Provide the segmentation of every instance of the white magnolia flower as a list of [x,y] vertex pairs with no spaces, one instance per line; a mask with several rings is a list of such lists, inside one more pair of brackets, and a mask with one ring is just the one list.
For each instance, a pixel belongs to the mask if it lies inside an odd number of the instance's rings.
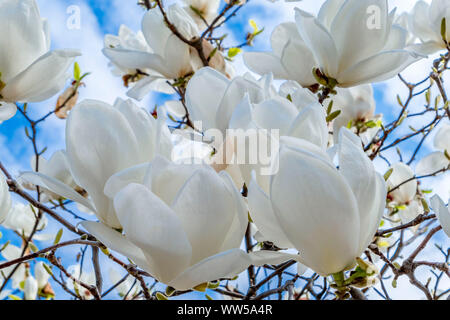
[[0,29],[4,31],[0,41],[0,89],[0,122],[11,118],[16,112],[15,102],[38,102],[43,101],[53,96],[63,88],[68,77],[66,71],[72,63],[75,57],[80,55],[78,51],[70,50],[60,50],[50,51],[50,37],[47,21],[40,17],[39,10],[34,0],[5,0],[0,2]]
[[150,165],[143,165],[127,170],[112,177],[105,188],[105,192],[113,198],[117,216],[123,228],[124,235],[100,223],[83,221],[82,225],[108,247],[128,257],[162,283],[180,290],[190,289],[203,283],[223,278],[231,278],[245,270],[251,263],[249,256],[239,248],[244,236],[248,223],[246,206],[228,174],[222,172],[218,174],[208,165],[192,165],[174,164],[158,156]]
[[[243,143],[241,137],[250,140],[258,139],[258,146],[262,144],[267,147],[264,154],[271,154],[271,148],[276,148],[277,137],[272,135],[270,130],[277,130],[277,136],[287,135],[306,139],[315,143],[325,149],[327,145],[328,134],[323,107],[318,104],[317,99],[308,89],[304,89],[294,82],[287,82],[283,84],[278,93],[273,85],[271,75],[266,75],[257,80],[249,75],[235,78],[231,81],[215,70],[210,68],[203,68],[196,73],[189,82],[186,93],[186,105],[192,121],[200,124],[206,138],[212,140],[212,144],[218,152],[209,160],[217,171],[226,170],[232,177],[238,187],[242,187],[243,182],[249,183],[251,171],[262,166],[260,159],[254,165],[249,163],[250,158],[258,155],[260,150],[240,150],[238,145]],[[267,141],[262,141],[261,132],[267,132]],[[217,141],[217,133],[221,134],[221,140]],[[239,131],[244,134],[239,136]],[[209,129],[219,130],[218,132]]]
[[196,72],[189,82],[186,91],[186,105],[192,121],[201,123],[201,130],[216,129],[220,130],[224,134],[229,125],[234,110],[244,97],[247,94],[253,103],[258,103],[271,96],[269,88],[272,84],[272,80],[269,76],[265,76],[260,82],[254,80],[248,77],[235,77],[232,81],[219,72],[211,68],[207,67]]
[[[339,130],[344,127],[349,127],[360,136],[364,144],[368,144],[379,130],[379,128],[376,124],[377,118],[374,114],[376,107],[376,103],[374,97],[372,85],[363,85],[346,89],[347,88],[338,88],[336,95],[332,97],[333,104],[333,108],[332,112],[339,110],[342,111],[337,118],[333,121],[333,133],[335,131],[334,140],[337,144]],[[373,126],[367,127],[365,124],[369,122],[373,123]]]
[[6,219],[11,208],[11,199],[9,191],[9,188],[3,175],[1,173],[0,176],[0,224],[4,222],[5,218]]
[[[11,261],[20,258],[23,249],[9,243],[1,252],[1,254],[6,261]],[[12,278],[12,289],[20,289],[22,284],[26,277],[26,268],[25,264],[21,264],[13,275]],[[15,266],[11,266],[2,269],[1,272],[7,276],[14,270]]]
[[133,166],[151,161],[158,153],[170,158],[172,146],[170,134],[161,111],[161,116],[156,120],[146,111],[138,107],[131,100],[125,101],[118,99],[114,106],[99,101],[87,100],[79,104],[71,113],[67,121],[66,132],[66,139],[67,157],[75,182],[89,194],[90,199],[86,199],[69,186],[54,178],[40,173],[30,172],[22,174],[21,179],[40,186],[66,198],[77,202],[94,212],[99,220],[112,228],[122,228],[116,216],[112,201],[104,193],[105,184],[111,176],[123,170]]
[[[128,275],[126,279],[120,284],[118,285],[115,289],[121,298],[124,298],[128,293],[128,299],[130,299],[138,294],[141,289],[141,286],[137,283],[135,278],[129,275]],[[116,270],[111,268],[109,272],[109,276],[112,283],[115,284],[122,280],[123,276],[120,275]]]
[[38,286],[39,289],[43,289],[47,286],[50,275],[46,270],[42,261],[38,261],[35,265],[34,272],[37,282]]
[[284,97],[288,99],[294,103],[299,110],[303,109],[311,104],[318,102],[318,96],[311,91],[300,86],[297,82],[293,81],[286,81],[280,85],[278,96]]
[[[186,91],[186,106],[189,113],[190,117],[197,129],[204,132],[204,140],[220,152],[212,157],[208,156],[207,161],[214,164],[216,171],[226,170],[232,177],[238,187],[242,187],[243,181],[237,166],[224,163],[224,159],[228,157],[232,157],[234,148],[226,139],[227,135],[227,130],[230,126],[230,121],[235,109],[247,94],[251,102],[258,103],[276,94],[272,84],[272,77],[268,75],[264,76],[260,80],[256,80],[248,74],[236,77],[230,80],[219,72],[211,68],[203,68],[196,72],[189,82]],[[220,134],[222,139],[218,139],[217,134]]]
[[316,83],[313,73],[313,68],[317,65],[314,57],[311,51],[306,45],[299,33],[295,23],[291,22],[281,24],[275,28],[271,36],[272,52],[246,52],[243,57],[246,65],[249,69],[261,75],[269,73],[272,73],[276,79],[284,79],[296,81],[304,87],[308,87]]
[[189,14],[194,20],[197,24],[199,28],[205,28],[208,26],[205,24],[205,20],[209,24],[217,17],[220,4],[220,0],[183,0],[187,5],[186,9]]
[[[121,25],[117,36],[109,34],[105,36],[103,53],[111,60],[110,64],[113,68],[112,71],[114,75],[124,77],[127,86],[132,82],[136,82],[136,88],[132,88],[127,94],[133,97],[141,98],[151,90],[167,93],[173,93],[173,89],[167,84],[167,80],[161,77],[159,73],[148,67],[136,66],[132,60],[131,53],[139,54],[152,53],[152,49],[150,48],[142,31],[135,33],[126,26]],[[123,55],[127,52],[129,53],[129,57]],[[150,75],[153,77],[147,78],[145,75]],[[118,55],[118,58],[114,58],[114,54]],[[140,88],[144,85],[144,89]]]
[[[81,271],[80,265],[72,265],[67,268],[67,270],[75,279],[84,283],[91,286],[96,286],[96,281],[95,275],[93,272],[89,272],[85,270]],[[74,290],[85,300],[91,300],[95,298],[90,291],[69,278],[68,277],[67,281],[67,286],[70,290]]]
[[24,296],[25,300],[36,300],[38,292],[38,283],[36,279],[32,276],[30,275],[29,274],[24,283]]
[[425,157],[421,159],[418,163],[416,167],[416,173],[421,176],[424,175],[429,175],[449,167],[450,165],[450,123],[445,123],[439,130],[436,135],[434,139],[434,145],[435,149],[440,150],[432,153]]
[[[246,141],[250,142],[252,140],[260,142],[256,146],[249,143],[244,146],[246,150],[242,150],[240,143],[242,137],[237,136],[235,146],[238,157],[246,156],[248,159],[237,159],[240,160],[248,160],[238,162],[242,176],[247,185],[250,183],[252,170],[256,172],[258,183],[264,183],[268,179],[259,179],[262,173],[263,166],[270,167],[270,163],[262,163],[262,159],[256,159],[253,164],[248,161],[251,157],[259,156],[262,152],[270,158],[274,156],[277,151],[280,137],[287,136],[306,140],[314,144],[323,150],[326,150],[328,142],[328,130],[324,108],[317,101],[303,108],[298,108],[295,104],[284,98],[276,96],[255,104],[251,102],[247,94],[243,100],[236,108],[233,113],[230,123],[230,129],[242,129],[247,132],[245,136]],[[270,168],[266,168],[265,175],[271,174]],[[261,137],[261,133],[265,133],[268,137]],[[267,150],[261,150],[264,146]]]
[[444,18],[446,21],[445,38],[447,42],[450,40],[450,2],[447,0],[433,0],[431,4],[429,4],[424,1],[418,1],[415,6],[410,16],[410,23],[411,31],[421,42],[421,44],[414,46],[414,49],[427,54],[431,54],[446,49],[447,45],[444,41],[443,36],[441,32]]
[[[102,53],[119,69],[128,73],[127,79],[137,82],[127,94],[131,97],[139,100],[152,90],[156,90],[168,93],[175,93],[165,82],[169,80],[177,80],[190,75],[197,69],[203,66],[197,51],[181,40],[168,28],[161,13],[158,9],[147,11],[142,22],[142,31],[145,43],[140,33],[134,35],[128,28],[122,27],[118,37],[108,35],[105,39],[105,47]],[[199,31],[195,22],[184,9],[175,4],[167,8],[167,16],[183,37],[189,40],[199,36]],[[210,65],[225,73],[227,70],[227,66],[221,54],[217,53],[210,61]],[[213,47],[205,40],[203,47],[206,57],[213,51]]]
[[449,209],[438,195],[435,195],[431,200],[432,207],[435,212],[444,231],[449,238],[450,236],[450,213]]
[[411,32],[411,28],[412,29],[410,25],[411,21],[410,14],[406,12],[404,12],[401,14],[396,16],[394,23],[400,26],[404,29],[408,31],[408,33],[406,43],[408,47],[413,46],[417,39],[415,35]]
[[[298,261],[322,275],[327,275],[340,272],[354,264],[356,258],[360,256],[371,242],[379,225],[385,207],[386,189],[383,177],[376,172],[372,163],[361,148],[360,139],[347,129],[341,129],[338,148],[339,170],[337,170],[331,159],[325,151],[313,144],[301,139],[284,138],[279,155],[279,172],[270,178],[270,187],[264,190],[254,179],[249,187],[248,196],[250,215],[262,234],[280,248],[296,248],[299,252]],[[284,253],[271,253],[272,255]]]
[[[30,205],[26,205],[21,203],[16,203],[10,211],[6,219],[2,225],[6,228],[13,230],[20,234],[26,237],[30,236],[30,235],[33,230],[36,223],[36,220],[38,209],[34,208],[32,209]],[[37,231],[41,231],[47,227],[48,219],[44,213],[41,218],[37,227]],[[33,238],[36,240],[44,241],[49,239],[49,235],[40,234],[36,234]]]
[[350,87],[362,84],[384,81],[391,78],[420,58],[417,54],[405,50],[407,31],[397,25],[393,25],[393,20],[396,12],[388,13],[388,0],[327,0],[322,7],[317,18],[308,13],[296,8],[296,20],[299,32],[306,45],[312,52],[322,73],[329,78],[336,80],[339,87]]
[[393,169],[392,173],[387,181],[388,188],[391,190],[397,188],[393,191],[389,192],[388,198],[391,202],[390,204],[398,210],[399,217],[403,223],[407,223],[411,221],[423,212],[423,208],[420,202],[420,200],[416,199],[418,183],[416,179],[414,179],[415,175],[412,169],[406,164],[400,162],[393,165],[390,169]]
[[[378,250],[382,253],[386,255],[388,254],[388,249],[392,247],[392,246],[396,244],[396,237],[386,237],[388,238],[382,237],[377,237],[375,242],[374,243],[378,248]],[[370,256],[372,262],[376,263],[381,260],[380,256],[374,253],[370,250],[369,251]]]
[[[142,22],[142,30],[146,43],[144,43],[138,34],[131,43],[127,41],[128,32],[124,35],[124,28],[121,34],[115,41],[111,36],[107,36],[106,45],[103,52],[111,61],[115,65],[122,69],[140,70],[145,73],[146,70],[152,72],[136,84],[128,94],[133,97],[141,99],[146,94],[156,86],[152,82],[161,79],[176,79],[181,78],[193,72],[191,61],[191,54],[189,45],[183,42],[175,35],[171,31],[165,24],[162,14],[157,10],[149,10],[145,15]],[[177,29],[185,38],[190,39],[198,35],[199,31],[195,23],[185,10],[177,5],[173,5],[168,8],[167,13],[168,18],[177,28]]]

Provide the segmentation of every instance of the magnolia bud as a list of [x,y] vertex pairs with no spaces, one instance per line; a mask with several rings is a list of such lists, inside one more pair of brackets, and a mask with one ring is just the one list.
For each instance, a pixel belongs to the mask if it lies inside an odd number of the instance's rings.
[[38,290],[38,283],[35,278],[30,275],[29,275],[25,281],[24,288],[24,296],[25,300],[35,300],[37,296]]
[[66,119],[68,115],[68,112],[76,105],[78,98],[79,94],[75,87],[76,86],[71,86],[64,91],[64,93],[59,96],[55,109],[55,114],[58,118],[62,119]]
[[42,289],[47,285],[50,275],[46,270],[43,262],[40,261],[36,263],[35,268],[35,274],[39,289]]

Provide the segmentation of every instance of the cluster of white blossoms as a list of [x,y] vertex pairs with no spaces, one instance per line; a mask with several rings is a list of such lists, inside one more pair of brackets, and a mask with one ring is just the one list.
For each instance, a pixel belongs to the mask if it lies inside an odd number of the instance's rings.
[[[147,11],[142,20],[142,30],[136,33],[125,26],[120,27],[119,34],[105,36],[103,53],[110,61],[114,74],[123,77],[130,100],[117,99],[113,106],[97,100],[84,100],[76,105],[67,118],[65,137],[66,149],[56,152],[48,161],[42,158],[38,169],[32,158],[32,171],[22,173],[17,181],[30,191],[40,186],[42,192],[41,203],[71,200],[83,211],[93,213],[98,221],[83,221],[80,227],[110,249],[123,255],[158,281],[177,290],[187,290],[221,279],[232,279],[252,265],[278,264],[291,260],[297,262],[299,274],[309,268],[322,276],[337,275],[362,263],[361,256],[372,242],[384,216],[395,226],[410,222],[427,210],[416,176],[448,170],[450,163],[450,125],[445,118],[435,138],[435,152],[420,160],[414,170],[402,162],[393,164],[388,176],[378,173],[369,154],[377,148],[373,138],[386,129],[382,126],[383,115],[377,114],[372,83],[388,80],[428,54],[449,49],[450,31],[450,1],[433,0],[431,5],[419,0],[411,14],[399,16],[388,5],[388,0],[326,0],[317,17],[297,7],[294,21],[277,26],[271,36],[272,52],[250,52],[243,54],[246,67],[262,76],[258,79],[248,73],[235,76],[231,60],[201,35],[217,17],[221,0],[185,0],[162,10],[157,6]],[[65,72],[79,53],[71,50],[49,51],[48,26],[41,18],[34,0],[0,0],[0,25],[5,34],[0,40],[0,121],[9,120],[16,111],[15,103],[43,101],[61,91],[67,79]],[[48,219],[44,216],[35,227],[36,208],[18,203],[12,206],[7,180],[0,175],[0,223],[25,237],[45,228]],[[49,277],[41,261],[33,274],[25,267],[15,274],[13,288],[23,288],[26,299],[35,299],[38,292],[51,291],[47,286]],[[150,91],[182,94],[181,100],[169,102],[152,114],[137,105]],[[450,236],[450,213],[442,200],[435,195],[430,203],[445,231]],[[206,157],[173,143],[178,135],[196,140],[209,151]],[[70,269],[71,277],[95,286],[95,275],[81,272],[78,264]],[[247,230],[252,230],[254,238],[262,245],[246,250],[241,248]],[[19,257],[21,249],[11,245],[1,252],[8,261]],[[92,298],[91,293],[69,278],[68,285],[86,299]],[[133,288],[130,279],[117,288],[122,298]],[[185,126],[170,127],[179,118]],[[276,250],[270,250],[264,244],[271,243]],[[111,273],[116,282],[121,279],[116,273]],[[47,239],[40,232],[35,239]]]
[[[63,88],[70,75],[65,73],[73,62],[75,57],[81,54],[76,50],[58,50],[50,51],[51,41],[49,35],[49,27],[46,20],[40,17],[39,10],[34,0],[20,1],[9,0],[0,2],[1,29],[6,31],[0,42],[0,122],[10,119],[16,112],[15,102],[38,102],[43,101],[53,96]],[[42,76],[45,75],[45,82]]]

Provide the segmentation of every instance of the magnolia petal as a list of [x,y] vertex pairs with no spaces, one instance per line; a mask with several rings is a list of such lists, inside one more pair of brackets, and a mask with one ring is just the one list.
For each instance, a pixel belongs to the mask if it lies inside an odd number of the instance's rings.
[[107,181],[114,174],[139,163],[140,153],[136,137],[130,124],[122,113],[114,107],[99,101],[85,100],[72,110],[67,121],[66,132],[66,140],[67,154],[73,175],[78,185],[86,190],[95,204],[97,217],[108,226],[115,228],[121,228],[120,224],[115,214],[111,200],[104,193],[104,188]]
[[288,74],[281,62],[280,57],[277,56],[271,53],[261,52],[246,52],[243,56],[244,62],[247,67],[252,71],[256,73],[261,75],[269,73],[273,73],[274,77],[277,79],[288,79]]
[[133,131],[134,135],[139,146],[139,153],[137,156],[136,162],[150,162],[157,153],[157,140],[164,140],[164,143],[170,144],[170,139],[169,134],[165,135],[158,135],[158,122],[145,110],[139,107],[129,99],[125,101],[121,99],[117,99],[114,105],[115,108],[120,111],[128,122]]
[[271,36],[271,43],[272,49],[274,53],[277,57],[281,57],[285,47],[289,42],[294,41],[300,43],[304,43],[300,35],[294,22],[285,22],[287,23],[282,23],[276,27],[274,29]]
[[245,94],[241,102],[236,106],[229,123],[229,129],[241,129],[245,130],[250,129],[255,129],[256,125],[253,120],[253,106],[251,102],[248,94]]
[[230,82],[223,74],[211,68],[205,67],[196,72],[189,82],[186,91],[186,105],[192,120],[193,121],[201,121],[203,131],[212,128],[216,128],[216,114],[219,108],[220,102],[224,95]]
[[257,227],[267,241],[272,241],[278,248],[293,248],[294,246],[286,237],[283,229],[278,221],[277,217],[273,211],[271,202],[266,193],[257,185],[255,174],[253,173],[251,182],[248,188],[248,203],[251,217]]
[[292,121],[298,115],[298,111],[296,107],[289,100],[279,97],[273,97],[275,98],[268,99],[262,102],[263,103],[256,104],[253,113],[253,118],[258,127],[263,128],[267,130],[279,130],[279,134],[283,136],[288,134],[289,125]]
[[142,31],[145,38],[148,44],[153,50],[157,55],[163,56],[165,47],[168,39],[171,34],[171,32],[167,27],[164,22],[163,18],[161,14],[158,10],[148,10],[144,16],[142,22]]
[[432,41],[426,41],[428,42],[414,44],[407,46],[407,50],[415,52],[422,55],[430,55],[442,50],[442,46],[440,42]]
[[438,195],[435,195],[431,200],[432,207],[435,212],[444,231],[449,238],[450,236],[450,213],[449,209],[445,206],[445,204],[442,200]]
[[127,186],[132,183],[142,184],[144,182],[144,178],[151,163],[145,163],[129,168],[128,168],[113,175],[109,178],[105,185],[104,191],[105,195],[112,199],[123,189]]
[[192,256],[191,265],[208,257],[218,253],[227,235],[236,214],[235,200],[222,179],[218,176],[216,172],[210,168],[206,167],[196,170],[180,190],[171,207],[177,215],[185,232],[192,246]]
[[[366,59],[383,48],[386,42],[389,30],[388,5],[387,0],[372,0],[368,1],[352,0],[348,0],[342,5],[334,18],[329,30],[335,42],[339,55],[339,70],[344,70],[356,63]],[[368,11],[371,6],[377,8],[378,18],[378,22],[382,27],[378,28],[374,27],[370,28]]]
[[430,40],[435,40],[433,41],[440,40],[434,35],[434,31],[431,29],[430,18],[428,14],[429,12],[430,5],[424,1],[417,1],[414,7],[410,17],[410,21],[411,27],[413,34],[419,38],[422,42],[426,42]]
[[439,130],[436,134],[435,138],[434,139],[434,147],[437,149],[442,150],[446,150],[450,153],[450,125],[449,123],[445,123]]
[[192,247],[180,221],[175,212],[145,186],[137,184],[131,184],[117,194],[114,200],[114,205],[119,219],[127,238],[142,250],[151,268],[161,282],[168,283],[190,265],[192,253]]
[[272,178],[271,187],[271,200],[274,211],[287,237],[299,252],[305,265],[323,275],[330,274],[344,270],[347,266],[351,265],[356,257],[360,255],[359,246],[360,228],[360,219],[356,200],[349,185],[339,173],[329,162],[322,160],[322,155],[315,156],[308,151],[298,150],[282,146],[279,157],[280,171]]
[[182,118],[185,116],[186,116],[186,111],[184,106],[182,102],[176,100],[166,101],[165,105],[169,113],[175,116],[175,117]]
[[0,173],[0,224],[2,224],[5,220],[6,219],[11,208],[11,198],[9,192],[9,188],[4,177]]
[[164,57],[167,67],[167,71],[164,75],[169,78],[173,79],[177,79],[185,76],[192,72],[191,59],[189,47],[186,43],[182,42],[175,34],[170,35],[166,44]]
[[380,223],[386,202],[386,195],[387,189],[384,180],[375,170],[373,164],[362,149],[361,140],[348,129],[342,128],[339,134],[339,145],[338,149],[339,155],[339,170],[346,179],[352,190],[358,203],[360,220],[360,235],[361,253],[367,246],[374,235]]
[[334,19],[338,13],[340,9],[346,0],[327,0],[321,7],[318,14],[318,20],[329,30]]
[[287,135],[309,141],[313,143],[324,150],[326,150],[328,142],[328,130],[325,111],[321,105],[317,103],[314,103],[307,107],[302,110],[298,115],[292,124],[289,130]]
[[242,173],[238,164],[229,164],[225,170],[228,174],[229,174],[233,181],[235,186],[240,189],[244,184],[245,182]]
[[299,89],[292,93],[291,95],[292,101],[298,109],[300,111],[313,104],[317,104],[317,96],[312,93],[309,89],[303,88],[299,88]]
[[[49,83],[49,86],[33,95],[30,95],[26,100],[29,102],[38,102],[46,100],[58,94],[63,90],[65,85],[70,78],[70,73],[66,73],[59,76],[60,77],[55,77],[51,83]],[[71,102],[66,105],[68,106],[63,108],[58,111],[58,116],[62,115],[66,117],[68,115],[64,114],[69,108],[69,106],[74,100]],[[64,92],[58,99],[62,97],[66,93]],[[73,99],[77,99],[78,95],[76,95]],[[69,87],[68,90],[72,90],[72,87]]]
[[349,87],[368,83],[379,82],[389,79],[401,72],[407,67],[413,63],[423,58],[423,56],[419,56],[418,54],[404,50],[392,50],[379,53],[351,66],[351,67],[340,73],[337,79],[340,86],[343,87]]
[[243,197],[242,197],[230,175],[227,172],[223,171],[219,173],[226,186],[229,192],[232,194],[235,201],[236,213],[233,219],[231,226],[223,243],[220,251],[226,251],[234,248],[238,248],[242,242],[248,225],[248,209]]
[[150,190],[168,205],[172,205],[179,191],[190,177],[192,176],[197,169],[201,168],[201,166],[180,164],[176,164],[158,155],[149,167],[144,180],[146,185],[149,186]]
[[177,4],[174,4],[169,6],[167,13],[168,20],[172,22],[178,30],[184,37],[188,39],[192,39],[193,37],[198,36],[199,32],[198,28],[196,24],[192,18],[185,9]]
[[252,265],[259,267],[259,266],[270,265],[278,265],[287,261],[292,260],[298,261],[299,257],[298,255],[286,253],[281,251],[259,250],[261,251],[257,251],[249,253],[250,258],[252,261]]
[[139,70],[151,69],[161,74],[161,75],[165,75],[169,72],[165,66],[163,58],[159,55],[147,52],[131,50],[127,49],[115,48],[104,48],[102,52],[105,56],[115,64],[125,69],[141,69]]
[[[429,21],[433,29],[439,32],[439,34],[441,30],[441,26],[443,17],[445,17],[448,19],[450,11],[450,7],[448,1],[446,0],[435,0],[431,2],[428,13],[429,13]],[[447,37],[447,40],[450,33],[450,27],[447,23],[446,25],[446,29],[444,31]]]
[[127,91],[127,96],[131,98],[135,99],[139,101],[141,100],[152,90],[168,94],[173,94],[174,92],[172,88],[166,83],[167,80],[163,78],[155,76],[148,76],[135,83],[131,89]]
[[[81,54],[77,51],[69,50],[55,50],[42,56],[27,68],[8,82],[2,91],[2,95],[5,100],[13,102],[39,102],[48,99],[58,91],[57,89],[62,89],[65,84],[65,75],[67,70],[75,58]],[[42,79],[44,73],[46,78]]]
[[[397,203],[401,204],[408,203],[412,201],[417,191],[417,180],[413,179],[415,175],[410,167],[403,163],[395,163],[391,168],[393,169],[392,173],[387,181],[387,183],[390,189],[400,186],[400,187],[389,193]],[[410,181],[406,183],[406,181]]]
[[296,8],[295,11],[295,17],[299,32],[308,47],[310,48],[318,62],[327,76],[335,78],[338,71],[338,66],[336,62],[337,61],[338,53],[335,43],[331,35],[325,27],[313,16],[306,12]]
[[405,29],[397,25],[393,25],[391,28],[391,31],[388,38],[384,48],[383,47],[383,51],[394,50],[400,50],[404,48],[405,48],[408,35],[408,31]]
[[45,188],[63,197],[71,200],[81,204],[86,207],[95,212],[96,210],[92,202],[82,196],[72,188],[60,181],[52,177],[43,174],[38,172],[25,172],[20,175],[20,179],[27,182],[32,184],[38,186]]
[[236,106],[240,103],[247,93],[251,102],[257,103],[261,101],[264,93],[263,89],[256,83],[248,80],[242,77],[237,77],[230,83],[225,92],[216,113],[215,118],[216,128],[223,132],[229,127],[229,124]]
[[101,242],[107,247],[123,255],[128,257],[140,267],[149,272],[152,273],[152,272],[141,249],[135,245],[119,232],[112,229],[108,227],[101,223],[89,221],[83,221],[81,224],[89,233],[93,235]]
[[[0,68],[2,75],[2,81],[7,83],[14,77],[23,71],[37,59],[48,51],[45,27],[39,13],[39,9],[35,0],[27,0],[17,1],[9,0],[0,2],[0,30],[2,30],[2,36],[0,39]],[[46,80],[51,78],[46,76]]]
[[416,174],[420,176],[433,174],[438,171],[448,167],[450,165],[450,161],[443,152],[437,151],[426,156],[419,161],[416,166]]
[[418,216],[423,213],[423,207],[419,201],[415,200],[414,200],[408,204],[405,208],[400,208],[398,214],[399,217],[403,225],[404,224],[408,223],[414,220]]
[[180,275],[167,284],[179,290],[188,290],[200,284],[221,279],[230,279],[244,271],[252,262],[249,256],[243,251],[239,249],[232,249],[207,258],[201,261],[180,274]]
[[11,103],[0,102],[0,123],[2,123],[2,122],[10,119],[15,115],[17,111],[17,107],[15,104]]
[[383,176],[377,173],[376,176],[377,181],[374,194],[373,195],[373,204],[370,209],[360,212],[361,219],[360,244],[360,248],[359,252],[363,252],[369,245],[373,240],[374,236],[380,225],[384,212],[386,204],[386,200],[387,192],[386,183]]
[[280,139],[281,145],[293,150],[304,152],[308,152],[309,156],[315,157],[321,160],[325,163],[329,165],[329,167],[335,169],[335,167],[331,160],[332,159],[329,155],[328,150],[326,150],[309,141],[288,136],[285,136]]

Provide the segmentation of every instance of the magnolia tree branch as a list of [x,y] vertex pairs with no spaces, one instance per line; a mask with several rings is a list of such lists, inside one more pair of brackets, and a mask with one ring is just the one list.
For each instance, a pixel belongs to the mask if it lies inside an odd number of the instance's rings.
[[0,270],[21,263],[38,258],[45,255],[46,253],[54,251],[60,248],[75,245],[88,245],[93,247],[97,247],[101,246],[101,243],[93,241],[84,240],[80,239],[75,239],[77,240],[72,240],[60,243],[33,253],[13,260],[0,264]]
[[[35,199],[27,193],[22,190],[16,180],[8,179],[7,182],[11,192],[15,193],[32,205],[46,213],[58,222],[69,230],[76,234],[81,235],[87,235],[89,239],[96,239],[89,234],[89,233],[81,231],[59,215],[59,214],[52,210]],[[0,163],[0,169],[5,173],[4,166]]]
[[47,258],[50,263],[59,269],[64,273],[66,277],[70,279],[75,283],[86,289],[93,295],[94,299],[99,300],[101,300],[101,297],[96,287],[85,283],[76,278],[66,270],[62,264],[61,265],[60,259],[56,258],[54,251],[51,251]]
[[404,224],[391,228],[377,231],[376,236],[382,236],[384,235],[393,233],[393,232],[402,230],[419,225],[425,221],[432,220],[436,219],[436,215],[432,214],[430,215],[422,214],[418,216],[415,219],[408,223]]
[[[447,102],[447,95],[442,83],[442,77],[447,68],[450,57],[450,51],[447,54],[442,56],[433,63],[433,72],[423,80],[417,83],[410,83],[407,81],[399,74],[399,78],[409,91],[408,96],[405,102],[402,102],[402,100],[399,96],[397,97],[401,110],[395,121],[382,127],[381,130],[383,134],[380,139],[377,134],[374,139],[367,145],[365,146],[365,150],[368,151],[375,145],[375,150],[371,153],[370,158],[373,159],[380,155],[380,153],[398,145],[399,144],[419,135],[424,133],[424,136],[414,152],[408,164],[412,163],[424,141],[444,116],[439,113],[442,109],[448,115],[450,114]],[[441,109],[437,108],[430,108],[431,101],[429,101],[425,111],[417,115],[422,115],[427,112],[435,112],[435,117],[431,122],[420,129],[416,130],[412,133],[396,139],[387,146],[383,146],[387,141],[408,116],[407,110],[414,99],[419,96],[430,90],[433,85],[433,83],[424,89],[420,89],[417,93],[418,88],[431,79],[434,80],[444,101],[444,107]],[[439,67],[442,63],[445,66],[439,69]]]
[[416,180],[420,180],[422,179],[436,176],[441,173],[444,173],[450,170],[450,166],[447,167],[439,170],[438,170],[430,174],[419,176],[415,176],[408,179],[404,181],[398,185],[394,187],[388,191],[388,194],[393,192],[409,182]]
[[[210,24],[206,24],[207,26],[206,30],[204,30],[200,37],[196,37],[192,39],[188,39],[183,35],[179,31],[175,25],[170,21],[164,8],[163,1],[161,0],[155,0],[156,3],[160,11],[167,26],[172,32],[176,36],[182,41],[192,47],[196,50],[204,66],[209,66],[209,61],[211,57],[206,56],[204,50],[203,42],[207,36],[213,37],[213,32],[218,28],[225,22],[221,22],[225,15],[234,7],[238,4],[239,0],[230,0],[228,4],[224,8]],[[237,13],[237,10],[224,20],[227,21]],[[241,4],[239,8],[243,6],[245,4]]]

